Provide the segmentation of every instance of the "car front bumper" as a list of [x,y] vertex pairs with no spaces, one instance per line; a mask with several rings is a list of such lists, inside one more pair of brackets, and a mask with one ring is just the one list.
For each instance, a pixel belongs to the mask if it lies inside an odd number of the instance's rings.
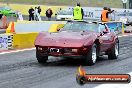
[[43,56],[52,56],[65,57],[81,57],[86,55],[88,51],[88,48],[81,48],[83,47],[79,48],[75,48],[77,49],[73,48],[75,49],[71,48],[58,48],[60,49],[59,52],[55,51],[48,50],[51,48],[46,48],[48,49],[44,48],[40,48],[36,47],[36,52],[40,52],[38,53],[41,54]]

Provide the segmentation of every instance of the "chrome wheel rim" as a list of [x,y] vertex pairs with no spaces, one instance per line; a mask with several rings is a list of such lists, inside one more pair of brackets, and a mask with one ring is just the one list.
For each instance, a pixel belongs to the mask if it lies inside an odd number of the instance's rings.
[[96,51],[95,45],[92,51],[92,59],[93,63],[95,63],[97,58]]
[[116,43],[115,48],[115,55],[118,56],[119,54],[119,48],[118,43]]

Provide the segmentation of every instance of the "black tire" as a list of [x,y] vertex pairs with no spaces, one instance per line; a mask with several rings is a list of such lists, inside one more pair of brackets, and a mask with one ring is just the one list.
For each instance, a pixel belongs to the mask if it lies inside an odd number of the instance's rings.
[[[87,54],[84,59],[84,64],[87,65],[91,66],[95,64],[97,59],[97,48],[96,44],[94,44]],[[94,60],[93,57],[93,52],[95,52],[95,55],[96,53]]]
[[111,60],[117,59],[119,54],[119,41],[116,41],[116,42],[110,53],[108,55],[108,59]]
[[39,63],[46,63],[48,59],[48,56],[42,56],[37,50],[36,52],[36,57]]

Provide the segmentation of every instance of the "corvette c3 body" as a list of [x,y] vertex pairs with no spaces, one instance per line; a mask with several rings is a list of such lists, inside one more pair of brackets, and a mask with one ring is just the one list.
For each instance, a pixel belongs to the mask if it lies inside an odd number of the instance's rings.
[[100,56],[104,55],[108,55],[108,59],[117,59],[119,54],[119,42],[118,38],[115,33],[109,31],[109,30],[106,24],[102,23],[93,22],[79,21],[70,21],[66,23],[63,28],[58,31],[57,33],[53,33],[43,32],[39,33],[35,41],[36,52],[36,56],[39,63],[44,63],[48,60],[48,56],[52,56],[67,57],[76,57],[82,58],[82,59],[86,65],[94,65],[99,57]]

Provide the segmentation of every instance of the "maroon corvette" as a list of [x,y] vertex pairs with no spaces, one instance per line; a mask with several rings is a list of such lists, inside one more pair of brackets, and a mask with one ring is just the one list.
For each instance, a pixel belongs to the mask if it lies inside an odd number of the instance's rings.
[[71,57],[82,58],[82,59],[86,65],[94,65],[99,56],[106,55],[108,55],[108,59],[117,59],[119,54],[119,42],[118,38],[115,33],[109,31],[109,30],[106,24],[102,23],[95,22],[77,21],[70,21],[66,23],[62,29],[55,33],[41,32],[37,37],[35,41],[36,52],[36,56],[39,63],[46,63],[47,59],[48,61],[48,56],[54,56],[67,57]]

